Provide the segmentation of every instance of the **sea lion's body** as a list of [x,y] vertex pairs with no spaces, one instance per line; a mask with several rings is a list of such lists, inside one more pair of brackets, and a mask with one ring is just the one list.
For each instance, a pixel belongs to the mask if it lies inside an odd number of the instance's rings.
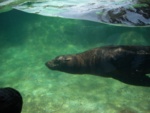
[[50,69],[55,70],[71,73],[76,74],[90,74],[107,77],[111,77],[119,80],[125,83],[136,85],[150,86],[150,78],[145,75],[149,73],[150,73],[150,46],[108,46],[104,47],[101,47],[86,51],[82,53],[71,55],[65,55],[57,57],[53,60],[46,63],[46,64]]

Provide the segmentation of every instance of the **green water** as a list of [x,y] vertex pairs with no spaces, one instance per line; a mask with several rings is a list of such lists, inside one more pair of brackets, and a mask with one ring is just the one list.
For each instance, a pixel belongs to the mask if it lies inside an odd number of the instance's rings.
[[84,51],[93,48],[106,45],[150,45],[150,28],[146,27],[142,28],[117,27],[103,24],[86,21],[55,18],[40,16],[26,13],[14,10],[0,14],[0,59],[1,63],[0,68],[0,87],[12,87],[18,90],[22,94],[24,102],[23,106],[22,113],[150,113],[150,88],[146,87],[142,87],[129,85],[125,84],[113,79],[94,76],[92,75],[76,75],[55,71],[50,70],[45,66],[45,62],[59,55],[76,53]]

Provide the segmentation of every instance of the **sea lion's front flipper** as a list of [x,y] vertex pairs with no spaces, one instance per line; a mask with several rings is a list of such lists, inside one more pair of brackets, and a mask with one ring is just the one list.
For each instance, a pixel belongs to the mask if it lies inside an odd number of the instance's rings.
[[150,77],[149,77],[144,74],[139,74],[141,75],[128,75],[124,76],[118,75],[114,76],[113,78],[118,80],[127,84],[138,86],[143,86],[150,87]]

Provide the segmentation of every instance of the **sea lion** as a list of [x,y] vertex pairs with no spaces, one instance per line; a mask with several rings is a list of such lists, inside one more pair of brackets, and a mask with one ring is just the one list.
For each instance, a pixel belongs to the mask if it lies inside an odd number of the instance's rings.
[[118,80],[128,84],[136,85],[141,86],[150,86],[150,79],[146,74],[150,73],[150,46],[103,46],[105,47],[100,47],[89,50],[81,53],[70,55],[65,55],[59,56],[54,59],[50,61],[46,62],[46,65],[49,69],[54,70],[75,74],[89,74],[101,76],[106,77],[111,77]]

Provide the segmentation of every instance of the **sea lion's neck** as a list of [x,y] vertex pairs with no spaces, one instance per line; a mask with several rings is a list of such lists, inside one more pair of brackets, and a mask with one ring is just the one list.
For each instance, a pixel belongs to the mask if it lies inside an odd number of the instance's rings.
[[93,50],[87,51],[82,53],[76,54],[77,62],[77,64],[80,68],[80,73],[83,74],[93,74],[93,71],[95,67],[94,68],[95,65],[94,64],[96,63],[96,59],[99,59],[99,56],[97,54],[97,49],[95,49]]

